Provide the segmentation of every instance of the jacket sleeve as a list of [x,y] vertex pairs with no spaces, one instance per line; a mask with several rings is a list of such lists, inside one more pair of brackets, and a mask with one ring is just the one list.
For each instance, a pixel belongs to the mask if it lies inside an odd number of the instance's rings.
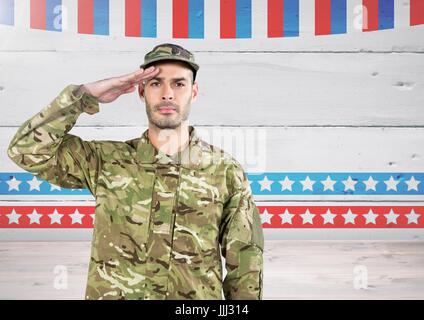
[[249,182],[246,175],[242,169],[239,167],[235,169],[233,184],[235,191],[224,205],[223,217],[220,228],[220,241],[222,254],[225,260],[227,274],[223,282],[223,288],[225,299],[230,300],[262,300],[263,274],[263,259],[264,239],[261,221],[258,210],[254,202]]
[[97,177],[100,169],[100,157],[96,145],[96,141],[84,141],[77,136],[68,133],[76,123],[77,119],[82,112],[93,114],[99,112],[99,104],[96,98],[86,93],[76,96],[77,85],[71,84],[64,88],[54,100],[38,113],[22,124],[10,142],[7,151],[9,158],[20,167],[53,184],[66,188],[77,189],[88,188],[93,195],[95,194]]

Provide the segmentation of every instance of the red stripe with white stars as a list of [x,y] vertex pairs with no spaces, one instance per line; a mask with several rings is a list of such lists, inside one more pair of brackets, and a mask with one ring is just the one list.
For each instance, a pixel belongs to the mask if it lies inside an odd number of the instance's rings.
[[[424,206],[300,206],[258,205],[263,228],[424,228]],[[93,228],[95,206],[0,206],[0,228]]]

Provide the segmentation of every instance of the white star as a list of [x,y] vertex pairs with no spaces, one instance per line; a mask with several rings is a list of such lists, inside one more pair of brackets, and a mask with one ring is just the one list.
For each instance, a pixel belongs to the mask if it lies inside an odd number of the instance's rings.
[[387,186],[386,191],[392,190],[397,191],[397,183],[398,185],[399,181],[395,180],[394,179],[391,175],[389,180],[385,180],[384,182],[386,185]]
[[50,187],[50,191],[57,190],[61,191],[61,187],[58,186],[53,184],[50,184],[51,188]]
[[32,180],[26,182],[30,185],[30,190],[28,191],[31,191],[35,189],[39,191],[40,191],[40,185],[44,182],[40,180],[39,180],[34,176]]
[[281,216],[282,222],[281,224],[287,223],[292,224],[292,219],[295,215],[290,213],[288,210],[287,208],[283,214],[279,214],[280,218]]
[[271,224],[271,219],[273,215],[269,214],[266,208],[261,215],[260,214],[261,218],[262,224],[267,223]]
[[93,225],[95,221],[95,214],[90,214],[90,216],[92,219]]
[[262,191],[266,189],[267,190],[271,191],[271,186],[273,182],[272,180],[268,180],[267,176],[265,176],[263,180],[258,181],[258,182],[261,186],[260,191]]
[[392,211],[394,210],[392,208],[389,213],[390,214],[386,214],[384,215],[386,218],[386,222],[387,224],[394,223],[392,224],[397,224],[397,218],[399,215],[400,214],[396,214]]
[[8,181],[5,182],[9,185],[9,187],[8,191],[14,190],[14,189],[18,191],[19,191],[19,186],[21,183],[21,181],[16,179],[14,176],[13,179],[11,179]]
[[364,215],[363,215],[366,219],[366,224],[371,223],[376,224],[376,219],[378,216],[378,214],[373,213],[372,209],[370,209],[368,213]]
[[368,180],[361,181],[365,184],[366,188],[366,191],[371,190],[377,191],[376,190],[376,184],[379,182],[375,180],[371,177],[373,176],[369,176]]
[[413,175],[410,179],[410,180],[404,182],[408,185],[408,191],[413,190],[419,191],[418,190],[418,186],[420,183],[420,181],[415,180],[414,176]]
[[409,224],[413,223],[418,224],[418,220],[421,215],[422,214],[416,214],[413,208],[410,213],[406,215],[404,216],[406,216],[408,220],[408,224]]
[[332,180],[331,179],[329,175],[328,175],[326,179],[326,180],[321,181],[321,182],[324,186],[324,191],[329,190],[334,191],[334,183],[335,185],[336,181]]
[[313,184],[315,184],[315,181],[311,180],[310,179],[308,175],[305,180],[300,181],[303,186],[302,192],[303,191],[304,191],[308,189],[312,191],[313,191]]
[[282,186],[281,191],[288,190],[292,191],[292,183],[293,185],[294,181],[290,180],[287,175],[284,179],[285,180],[280,180],[279,182],[281,185]]
[[5,216],[7,216],[9,220],[9,224],[10,224],[14,223],[19,224],[19,220],[21,216],[21,214],[17,214],[14,209],[13,209],[11,213],[7,215]]
[[355,186],[357,182],[358,181],[353,180],[350,175],[349,175],[347,180],[343,180],[342,182],[345,186],[344,192],[345,191],[346,191],[350,190],[355,191]]
[[346,224],[350,223],[355,224],[355,220],[357,216],[357,215],[352,213],[350,208],[347,213],[342,215],[343,216],[345,220],[345,224]]
[[27,215],[30,219],[30,224],[35,223],[40,224],[40,219],[42,216],[41,214],[37,213],[38,212],[34,209],[32,213],[28,215]]
[[82,219],[84,216],[84,215],[79,213],[79,212],[77,208],[74,213],[69,216],[72,218],[72,224],[73,224],[77,223],[82,224]]
[[331,213],[330,209],[328,209],[326,213],[321,215],[324,219],[324,224],[325,224],[329,223],[334,224],[334,218],[338,215]]
[[311,214],[309,211],[309,209],[307,209],[304,214],[299,215],[301,216],[303,220],[303,224],[304,224],[308,223],[313,224],[313,220],[315,216],[315,214]]
[[64,214],[59,214],[57,210],[55,209],[53,213],[48,215],[49,216],[51,221],[50,220],[50,224],[55,224],[53,223],[61,224],[61,219],[63,215]]

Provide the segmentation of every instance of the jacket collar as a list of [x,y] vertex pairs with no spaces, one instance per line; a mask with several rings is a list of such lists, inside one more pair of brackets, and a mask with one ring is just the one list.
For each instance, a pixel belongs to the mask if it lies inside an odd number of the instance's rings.
[[136,145],[136,156],[139,163],[148,164],[167,164],[180,165],[188,169],[204,169],[211,165],[212,161],[212,146],[200,139],[197,132],[193,126],[189,126],[189,145],[183,150],[174,155],[170,156],[159,150],[152,144],[148,136],[148,129],[144,131]]

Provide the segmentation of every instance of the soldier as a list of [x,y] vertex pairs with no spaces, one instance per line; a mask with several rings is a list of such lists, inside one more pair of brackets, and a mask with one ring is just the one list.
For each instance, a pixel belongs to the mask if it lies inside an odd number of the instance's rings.
[[[224,299],[247,299],[262,299],[263,245],[263,234],[258,210],[254,203],[247,177],[240,164],[226,152],[201,140],[193,126],[188,125],[190,106],[198,95],[198,85],[195,79],[199,67],[192,53],[175,44],[161,44],[145,55],[145,59],[139,70],[129,74],[80,85],[69,85],[48,105],[19,128],[8,148],[8,157],[22,168],[53,184],[66,188],[88,188],[96,199],[95,220],[85,299]],[[81,113],[94,114],[99,112],[99,103],[110,103],[123,94],[134,92],[137,86],[140,99],[145,102],[149,125],[140,137],[125,141],[84,141],[79,137],[68,133]],[[225,257],[226,275],[223,280],[221,257]]]

